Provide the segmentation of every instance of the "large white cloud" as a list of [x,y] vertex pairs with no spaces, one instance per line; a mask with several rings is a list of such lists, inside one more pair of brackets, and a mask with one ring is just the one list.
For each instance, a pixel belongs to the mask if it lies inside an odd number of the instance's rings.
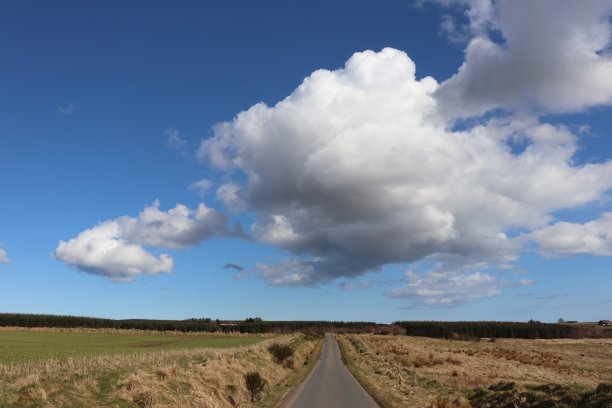
[[152,275],[173,272],[173,258],[167,254],[156,256],[142,247],[149,246],[173,249],[194,245],[215,235],[230,235],[227,229],[227,218],[220,213],[201,204],[193,211],[180,203],[166,212],[159,210],[159,202],[155,201],[153,205],[145,208],[137,218],[123,216],[113,220],[104,222],[82,232],[77,236],[66,242],[60,241],[54,255],[58,259],[83,271],[121,281],[131,281],[136,275],[147,274]]
[[463,131],[451,131],[439,108],[439,84],[431,77],[416,80],[414,64],[404,52],[387,48],[378,53],[370,51],[354,54],[342,69],[334,71],[320,70],[313,73],[288,97],[272,107],[260,103],[237,115],[233,121],[216,125],[212,138],[203,141],[199,151],[200,158],[226,174],[230,181],[220,187],[216,195],[228,204],[254,212],[258,218],[250,230],[255,239],[285,248],[295,256],[276,265],[258,264],[261,274],[273,284],[303,285],[330,281],[338,277],[354,277],[387,264],[412,262],[431,257],[495,261],[521,250],[522,240],[513,237],[520,231],[540,229],[550,222],[554,211],[578,206],[601,199],[612,186],[612,162],[575,165],[572,159],[577,148],[577,137],[564,127],[538,123],[538,119],[494,119]]
[[131,281],[133,277],[142,274],[155,274],[172,272],[173,266],[173,259],[167,254],[162,254],[157,257],[146,251],[141,245],[129,242],[124,239],[120,225],[117,221],[107,221],[82,232],[76,237],[66,242],[60,241],[54,254],[56,258],[85,272],[103,276],[119,281]]
[[612,256],[612,213],[609,212],[604,214],[598,219],[581,224],[561,221],[545,227],[531,233],[529,237],[538,244],[542,253],[548,256],[558,256],[580,254],[588,254],[600,256]]
[[[578,111],[593,106],[612,103],[612,27],[610,21],[612,3],[608,0],[590,0],[586,2],[571,0],[473,0],[437,1],[446,4],[457,3],[467,7],[472,37],[465,52],[465,61],[455,76],[442,83],[437,92],[436,97],[445,113],[456,116],[479,115],[493,109],[523,111],[535,108],[545,112],[565,112]],[[452,30],[456,25],[446,19],[442,28]],[[498,34],[503,37],[503,41],[497,40]]]
[[0,247],[0,264],[8,264],[10,261],[7,253],[4,249]]

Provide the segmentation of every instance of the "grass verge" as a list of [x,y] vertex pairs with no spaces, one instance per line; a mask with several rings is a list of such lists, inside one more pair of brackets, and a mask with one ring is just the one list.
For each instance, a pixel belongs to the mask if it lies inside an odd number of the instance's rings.
[[295,368],[294,373],[283,381],[271,388],[263,400],[254,404],[254,407],[263,408],[284,407],[291,392],[301,385],[302,382],[306,379],[317,363],[320,357],[323,343],[323,336],[317,336],[315,337],[307,336],[303,338],[296,339],[295,344],[291,344],[295,349],[299,349],[303,345],[299,344],[309,339],[315,339],[310,352],[305,358],[301,366]]

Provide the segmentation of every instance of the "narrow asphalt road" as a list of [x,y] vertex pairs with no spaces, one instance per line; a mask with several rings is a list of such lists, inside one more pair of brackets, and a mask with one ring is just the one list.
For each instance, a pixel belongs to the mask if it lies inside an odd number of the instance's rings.
[[340,352],[337,342],[330,334],[326,334],[324,345],[320,359],[311,374],[289,401],[286,407],[291,408],[377,408],[379,407],[355,379],[348,370],[342,361]]

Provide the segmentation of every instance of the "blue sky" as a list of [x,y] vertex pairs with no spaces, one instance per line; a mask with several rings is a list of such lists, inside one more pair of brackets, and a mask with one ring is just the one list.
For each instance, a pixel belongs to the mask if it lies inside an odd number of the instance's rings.
[[569,1],[518,2],[500,1],[362,1],[247,1],[163,3],[159,2],[9,2],[0,6],[0,189],[0,311],[115,317],[169,318],[208,317],[234,320],[256,315],[266,319],[405,320],[599,320],[611,309],[612,175],[610,130],[612,106],[611,4],[599,0],[579,7]]

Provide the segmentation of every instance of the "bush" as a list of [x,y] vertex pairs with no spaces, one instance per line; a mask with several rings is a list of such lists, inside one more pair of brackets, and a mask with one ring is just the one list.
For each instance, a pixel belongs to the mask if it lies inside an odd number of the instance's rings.
[[246,387],[249,392],[251,396],[251,401],[255,401],[257,397],[263,390],[265,386],[266,382],[260,374],[256,371],[252,372],[245,373],[245,381]]
[[294,352],[293,348],[289,345],[284,345],[277,343],[273,343],[268,349],[274,358],[277,364],[281,364],[287,359],[293,356]]

